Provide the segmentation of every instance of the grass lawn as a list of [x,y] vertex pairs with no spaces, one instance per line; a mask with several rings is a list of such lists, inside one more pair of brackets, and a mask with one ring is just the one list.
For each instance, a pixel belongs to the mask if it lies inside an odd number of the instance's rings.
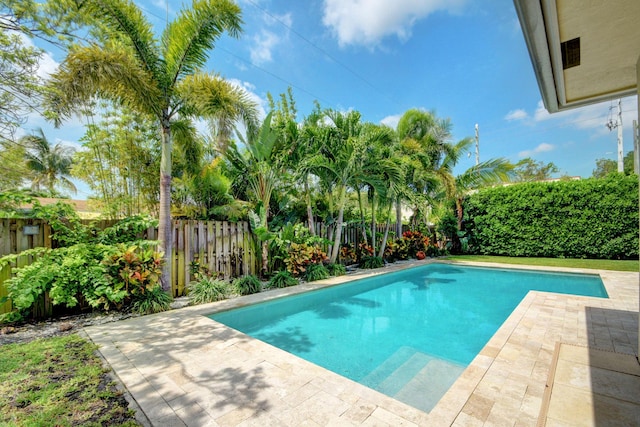
[[480,255],[458,255],[446,257],[448,259],[454,261],[458,260],[463,261],[490,262],[509,264],[544,266],[593,269],[623,271],[638,272],[640,269],[640,263],[636,260],[603,260],[581,259],[553,258],[540,258],[493,256]]
[[134,416],[122,394],[115,387],[108,376],[109,369],[104,368],[101,361],[95,354],[96,347],[76,334],[38,340],[23,344],[11,344],[0,346],[0,425],[25,426],[138,426]]

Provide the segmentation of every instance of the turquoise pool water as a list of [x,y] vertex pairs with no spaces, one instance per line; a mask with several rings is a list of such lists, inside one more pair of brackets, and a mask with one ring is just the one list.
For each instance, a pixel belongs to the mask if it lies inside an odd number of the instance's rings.
[[471,267],[443,264],[432,264],[355,281],[350,283],[210,315],[212,319],[280,348],[425,411],[430,410],[530,290],[564,293],[607,298],[607,294],[599,276]]

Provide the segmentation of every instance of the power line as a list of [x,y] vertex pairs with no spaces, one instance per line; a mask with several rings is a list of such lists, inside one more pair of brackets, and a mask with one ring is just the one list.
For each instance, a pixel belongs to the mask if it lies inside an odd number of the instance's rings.
[[327,104],[333,104],[327,101],[307,90],[299,86],[294,84],[287,80],[270,71],[263,68],[246,59],[241,57],[226,49],[218,46],[215,50],[220,50],[234,57],[239,60],[244,62],[256,68],[273,77],[302,92],[303,92],[312,97]]
[[[399,106],[398,102],[384,93],[378,88],[346,65],[320,47],[286,24],[281,19],[262,8],[252,1],[248,0],[252,5],[279,23],[299,37],[307,43],[325,55],[335,63],[341,66],[353,75],[384,96],[395,104]],[[298,90],[327,105],[335,105],[335,103],[329,101],[300,86],[295,84],[283,77],[256,64],[251,61],[236,54],[220,46],[216,46],[215,51],[220,50],[278,80]],[[145,13],[158,19],[164,22],[166,18],[158,15],[143,6],[139,6]]]
[[396,100],[392,98],[355,71],[322,48],[313,42],[284,22],[279,18],[257,4],[252,0],[245,0],[268,16],[280,24],[317,50],[330,59],[335,63],[343,68],[370,87],[398,106],[401,106]]

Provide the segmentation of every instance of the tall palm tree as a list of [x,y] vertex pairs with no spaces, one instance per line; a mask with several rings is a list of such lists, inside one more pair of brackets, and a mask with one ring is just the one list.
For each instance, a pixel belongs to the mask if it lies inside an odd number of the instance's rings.
[[[410,109],[402,115],[397,127],[397,133],[400,140],[400,149],[405,167],[405,174],[407,178],[407,182],[412,191],[398,194],[413,200],[415,209],[415,219],[419,216],[421,205],[430,198],[430,194],[439,183],[435,171],[447,156],[456,156],[455,147],[450,141],[451,135],[451,124],[449,120],[437,118],[434,112],[429,112],[418,109]],[[403,197],[399,197],[397,203],[397,230],[401,233],[400,212],[400,204]]]
[[35,134],[23,136],[18,142],[26,148],[25,154],[26,166],[33,176],[31,186],[33,190],[40,191],[42,187],[46,188],[49,194],[53,196],[57,194],[55,189],[58,185],[63,188],[69,190],[75,194],[77,190],[74,184],[70,179],[70,175],[73,155],[75,151],[73,147],[65,145],[59,142],[53,145],[50,142],[43,133],[42,129],[38,129]]
[[[240,8],[232,0],[193,0],[192,8],[181,10],[175,20],[167,25],[160,39],[154,38],[153,27],[132,0],[87,0],[83,4],[92,15],[102,17],[102,22],[109,30],[101,45],[93,44],[72,49],[51,80],[52,93],[48,96],[48,106],[57,116],[56,124],[94,96],[112,99],[155,119],[159,127],[161,141],[159,232],[158,239],[166,257],[170,257],[172,250],[170,211],[171,159],[174,138],[194,138],[193,127],[188,125],[191,117],[206,117],[217,120],[225,129],[233,119],[242,119],[250,130],[255,127],[256,107],[244,92],[216,75],[202,72],[210,51],[225,32],[234,37],[240,34],[242,21]],[[165,262],[161,283],[166,291],[171,287],[171,262]]]
[[364,155],[365,145],[361,137],[363,129],[360,112],[354,111],[344,113],[332,110],[325,111],[326,123],[318,128],[316,137],[321,145],[320,152],[307,160],[306,167],[317,175],[321,181],[321,186],[331,190],[332,198],[330,202],[337,210],[337,217],[335,223],[334,243],[331,248],[330,262],[335,263],[338,257],[342,235],[342,227],[347,199],[347,193],[350,186],[355,185],[354,177]]
[[262,235],[268,234],[268,227],[269,207],[272,195],[281,180],[284,169],[281,160],[282,142],[277,133],[271,126],[272,113],[268,113],[257,133],[250,133],[246,141],[242,141],[246,149],[244,152],[240,152],[235,144],[231,143],[226,149],[225,156],[236,170],[241,174],[248,184],[248,191],[256,203],[257,224],[262,229],[258,236],[262,243],[262,274],[265,275],[268,271],[268,241]]

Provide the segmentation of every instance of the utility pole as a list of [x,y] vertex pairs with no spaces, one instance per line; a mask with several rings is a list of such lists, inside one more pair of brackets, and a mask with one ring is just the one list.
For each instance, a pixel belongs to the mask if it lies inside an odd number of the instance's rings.
[[480,161],[479,152],[479,125],[475,123],[475,162],[476,166],[478,166]]
[[617,118],[615,122],[610,118],[608,123],[606,125],[610,131],[617,128],[618,161],[618,172],[623,172],[624,168],[623,157],[624,159],[623,140],[622,115],[621,99],[618,100],[617,114]]

